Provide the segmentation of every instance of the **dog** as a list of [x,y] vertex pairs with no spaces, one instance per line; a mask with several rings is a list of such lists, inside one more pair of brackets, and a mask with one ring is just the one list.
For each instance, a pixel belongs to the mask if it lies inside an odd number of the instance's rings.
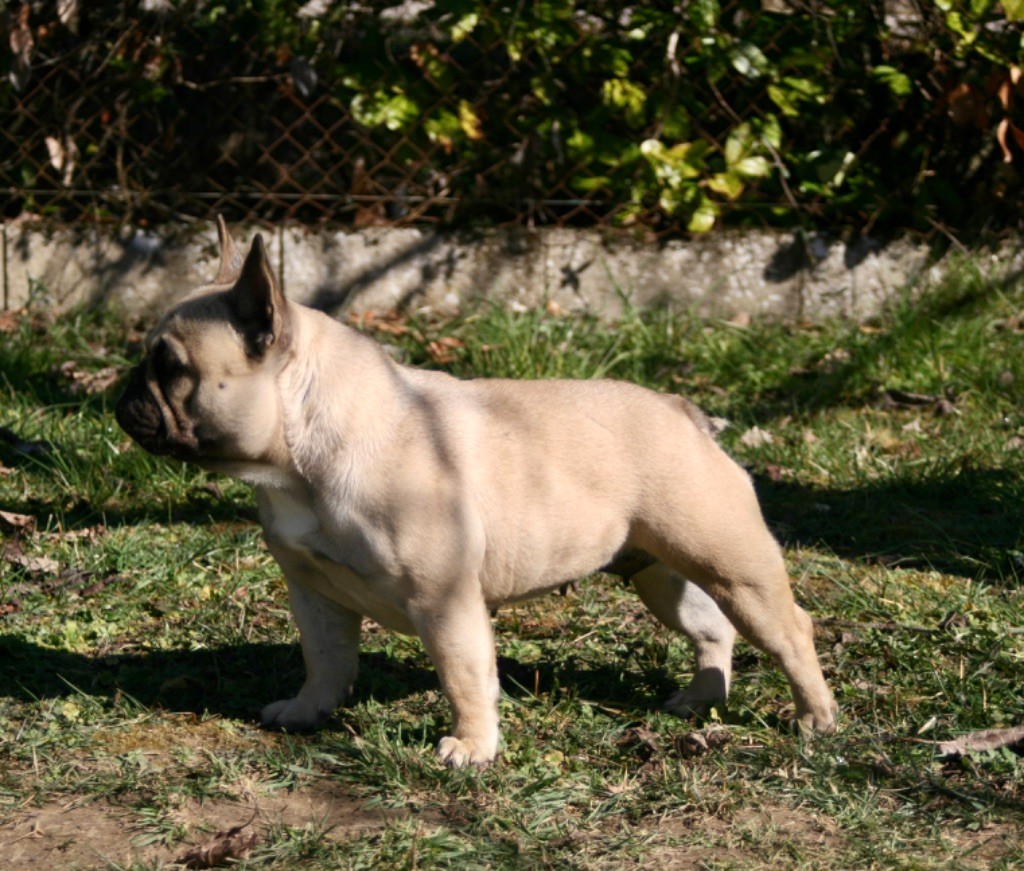
[[284,297],[258,234],[244,256],[218,216],[221,257],[217,277],[169,309],[147,337],[145,358],[133,370],[115,411],[119,424],[142,448],[241,479],[254,486],[267,545],[283,571],[307,673],[298,694],[262,708],[262,724],[290,731],[316,728],[350,693],[356,676],[362,618],[422,639],[453,712],[453,726],[436,751],[448,766],[487,766],[499,753],[498,680],[490,614],[500,606],[556,590],[570,581],[603,570],[624,575],[659,622],[690,637],[696,652],[695,677],[665,703],[679,715],[697,714],[727,697],[736,631],[775,659],[790,682],[799,727],[818,732],[834,731],[836,707],[815,654],[812,619],[795,603],[781,550],[767,528],[749,476],[719,447],[707,418],[689,401],[615,380],[469,380],[397,364],[372,338]]

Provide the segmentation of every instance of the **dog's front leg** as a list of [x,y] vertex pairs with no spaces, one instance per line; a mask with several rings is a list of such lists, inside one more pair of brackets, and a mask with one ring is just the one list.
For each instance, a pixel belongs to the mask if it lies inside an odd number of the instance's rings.
[[306,669],[305,682],[296,697],[278,701],[266,706],[261,713],[262,725],[293,731],[309,730],[321,724],[351,692],[357,673],[361,615],[327,599],[303,584],[287,578],[291,610],[299,630],[301,646]]
[[453,734],[442,739],[437,748],[438,757],[451,768],[472,764],[482,768],[493,761],[498,751],[500,737],[497,706],[499,691],[496,662],[496,653],[489,612],[478,590],[474,593],[444,595],[444,602],[425,602],[410,610],[413,621],[438,674],[444,692],[453,710]]

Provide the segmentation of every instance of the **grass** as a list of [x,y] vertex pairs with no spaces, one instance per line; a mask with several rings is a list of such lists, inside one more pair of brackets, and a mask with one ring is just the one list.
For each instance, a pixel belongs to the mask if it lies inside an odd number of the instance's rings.
[[[818,650],[843,712],[840,733],[806,742],[783,728],[789,693],[779,672],[747,645],[738,647],[734,696],[707,724],[685,723],[657,709],[691,665],[685,642],[662,631],[621,584],[587,580],[576,594],[508,608],[497,616],[505,751],[487,772],[445,770],[432,755],[450,715],[419,642],[368,625],[355,701],[316,736],[268,735],[254,724],[259,706],[298,686],[303,669],[278,572],[261,542],[248,489],[132,448],[113,421],[110,375],[126,368],[140,333],[112,318],[83,312],[55,319],[31,312],[0,319],[0,510],[34,517],[34,528],[5,525],[0,575],[0,868],[28,856],[57,867],[158,868],[219,829],[245,823],[258,809],[259,842],[240,868],[778,867],[913,868],[1018,866],[1023,854],[1024,760],[1007,747],[952,761],[938,758],[933,741],[1024,722],[1020,691],[1024,645],[1024,351],[1021,283],[985,278],[967,262],[939,287],[919,288],[872,323],[740,326],[651,312],[630,312],[615,326],[540,311],[515,314],[486,308],[446,323],[369,317],[361,325],[407,361],[469,375],[616,377],[686,394],[731,424],[722,442],[754,475],[768,518],[785,547],[798,597],[818,619]],[[697,753],[695,739],[724,728],[727,742]]]

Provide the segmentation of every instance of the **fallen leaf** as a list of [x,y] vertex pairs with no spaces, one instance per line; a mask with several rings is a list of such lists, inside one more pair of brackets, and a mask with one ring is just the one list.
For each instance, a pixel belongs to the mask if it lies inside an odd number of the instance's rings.
[[628,727],[616,743],[621,747],[636,752],[645,763],[661,750],[658,734],[642,725]]
[[57,0],[57,11],[59,20],[73,32],[77,33],[78,29],[80,0]]
[[836,348],[824,355],[817,363],[815,368],[826,374],[830,374],[834,372],[843,364],[849,362],[852,358],[851,353],[843,348]]
[[1011,123],[1008,118],[1003,118],[997,127],[996,135],[997,141],[1003,153],[1003,161],[1010,164],[1013,160],[1013,153],[1009,145],[1011,141],[1021,148],[1024,148],[1024,132]]
[[1010,729],[993,729],[971,732],[949,741],[937,742],[938,752],[943,757],[961,757],[978,752],[984,752],[1001,748],[1007,747],[1017,752],[1024,753],[1024,724]]
[[984,98],[978,89],[967,83],[962,83],[947,94],[947,110],[951,121],[958,126],[962,127],[972,125],[982,129],[988,125],[988,114],[985,110]]
[[770,463],[765,466],[765,473],[769,480],[776,483],[792,478],[795,472],[790,468],[784,467],[777,464]]
[[0,510],[0,528],[6,532],[18,534],[23,532],[30,531],[34,527],[36,520],[35,516],[21,514]]
[[245,826],[237,826],[225,831],[219,831],[210,840],[187,851],[174,862],[188,869],[202,869],[211,868],[246,859],[257,842],[258,836],[255,831],[244,831]]
[[20,309],[14,309],[0,312],[0,333],[12,333],[17,329],[22,319],[24,312]]
[[2,552],[2,559],[10,564],[23,568],[31,574],[53,575],[59,572],[60,566],[59,562],[51,558],[43,556],[30,556],[25,553],[20,543],[12,539],[5,542]]
[[383,314],[378,313],[371,310],[358,314],[353,312],[349,314],[349,322],[366,331],[381,332],[398,337],[408,334],[411,330],[405,315],[397,311],[393,311]]
[[752,319],[750,313],[746,311],[738,311],[729,321],[729,323],[734,326],[741,328],[746,328],[750,326]]
[[34,40],[31,27],[29,23],[30,3],[23,3],[13,15],[10,23],[9,44],[12,55],[12,60],[9,73],[9,78],[15,89],[20,92],[26,88],[31,76],[31,62],[34,46]]
[[755,426],[747,430],[739,439],[741,443],[748,447],[754,448],[774,443],[774,437],[772,433],[759,427]]
[[58,367],[58,373],[71,382],[71,393],[78,395],[94,395],[104,392],[116,383],[122,371],[114,366],[109,366],[93,372],[80,370],[76,361],[70,360],[65,362]]
[[451,352],[456,349],[465,347],[465,343],[458,339],[453,337],[442,337],[428,343],[426,349],[429,355],[434,362],[442,365],[455,361],[455,355]]
[[732,740],[732,734],[726,729],[715,726],[702,730],[689,732],[679,736],[674,740],[675,748],[682,758],[691,758],[702,756],[727,744]]
[[567,313],[566,309],[554,300],[548,300],[545,307],[547,314],[554,317],[561,317],[566,315]]

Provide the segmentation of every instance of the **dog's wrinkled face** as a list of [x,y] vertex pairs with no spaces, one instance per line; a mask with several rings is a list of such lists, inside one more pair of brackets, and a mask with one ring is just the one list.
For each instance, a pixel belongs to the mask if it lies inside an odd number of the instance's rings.
[[169,312],[147,337],[145,359],[133,370],[128,386],[117,404],[116,417],[122,428],[147,451],[192,461],[214,470],[237,464],[259,464],[270,460],[280,434],[280,411],[273,381],[282,348],[287,342],[287,308],[271,272],[261,238],[257,237],[243,265],[221,224],[222,260],[216,283],[198,291]]

